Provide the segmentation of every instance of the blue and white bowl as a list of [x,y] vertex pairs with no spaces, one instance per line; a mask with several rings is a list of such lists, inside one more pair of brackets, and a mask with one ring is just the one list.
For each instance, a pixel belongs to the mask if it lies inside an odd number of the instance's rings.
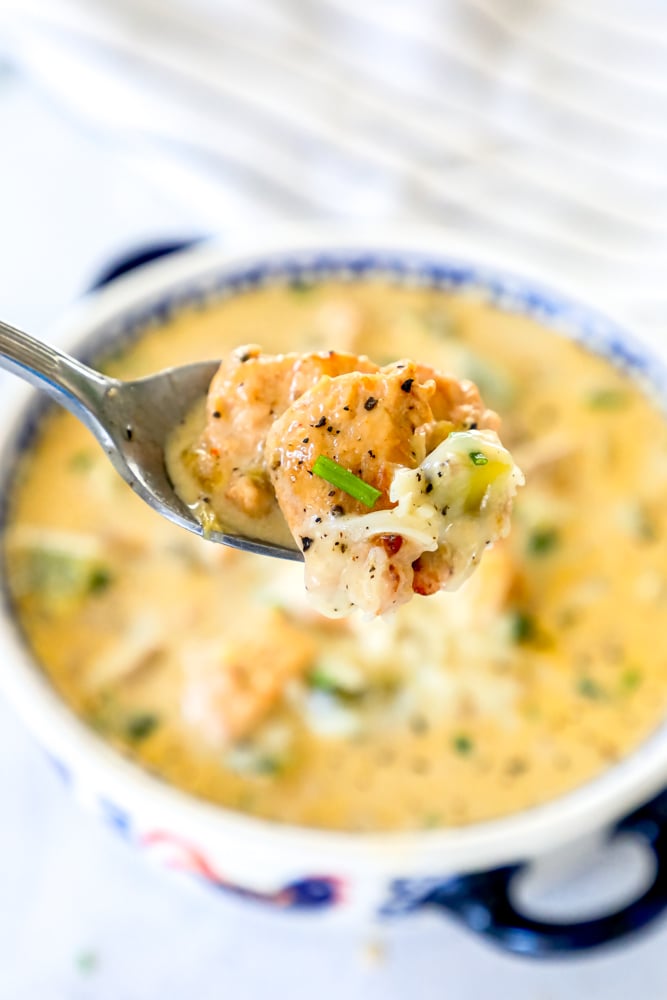
[[[667,779],[667,724],[634,752],[580,789],[543,805],[501,819],[458,828],[410,833],[358,834],[291,828],[225,810],[189,796],[142,771],[98,738],[60,699],[27,648],[16,621],[8,594],[4,591],[0,619],[0,683],[6,695],[79,796],[137,846],[225,891],[278,907],[316,913],[318,921],[346,916],[387,918],[428,908],[445,912],[473,931],[512,951],[536,956],[594,947],[638,930],[658,916],[667,905],[667,794],[659,795]],[[299,278],[383,275],[400,282],[474,291],[505,309],[526,314],[601,353],[633,374],[649,392],[667,401],[667,374],[661,364],[610,320],[528,280],[444,258],[423,239],[380,247],[318,233],[301,237],[287,249],[267,249],[269,240],[239,256],[214,246],[191,246],[135,269],[174,246],[149,250],[120,264],[57,330],[58,343],[84,359],[127,338],[186,303],[203,302],[271,281]],[[559,859],[550,867],[562,871],[589,846],[621,834],[635,833],[655,855],[655,872],[641,896],[619,910],[578,923],[550,923],[525,914],[511,901],[511,884],[526,867]],[[3,408],[6,416],[0,435],[0,511],[6,511],[6,499],[21,451],[28,445],[45,403],[17,382]]]

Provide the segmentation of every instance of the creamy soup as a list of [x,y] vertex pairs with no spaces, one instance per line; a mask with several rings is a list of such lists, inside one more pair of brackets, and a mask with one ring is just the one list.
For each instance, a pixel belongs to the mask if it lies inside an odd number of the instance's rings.
[[241,343],[258,343],[267,351],[336,349],[366,354],[380,365],[407,356],[477,382],[487,405],[500,412],[503,438],[527,477],[515,505],[511,536],[486,554],[480,568],[460,591],[416,598],[384,620],[323,620],[304,601],[301,566],[233,552],[191,536],[160,518],[130,492],[86,430],[67,413],[49,415],[22,466],[13,493],[5,545],[9,583],[26,640],[63,697],[101,736],[157,775],[203,798],[276,821],[347,830],[388,830],[460,825],[514,812],[555,797],[587,781],[636,747],[663,719],[667,702],[667,654],[660,643],[667,611],[667,427],[657,408],[607,362],[525,318],[505,314],[472,297],[366,282],[259,288],[202,309],[184,309],[105,366],[114,375],[132,377],[189,361],[219,357]]

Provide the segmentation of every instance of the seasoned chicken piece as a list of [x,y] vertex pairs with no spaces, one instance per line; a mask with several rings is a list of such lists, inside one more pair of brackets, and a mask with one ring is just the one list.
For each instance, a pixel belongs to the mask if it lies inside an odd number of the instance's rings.
[[[464,427],[468,429],[483,428],[497,431],[500,425],[500,419],[494,411],[485,407],[476,384],[467,379],[458,379],[443,374],[424,364],[414,364],[414,376],[419,383],[426,383],[432,380],[435,384],[435,391],[430,401],[434,419],[438,421],[449,421],[458,427]],[[400,367],[404,362],[399,362],[393,365],[386,366],[383,371],[389,372]]]
[[303,631],[291,625],[281,612],[272,609],[258,624],[255,631],[242,639],[209,641],[192,644],[185,652],[183,662],[185,678],[183,692],[182,710],[185,721],[196,728],[211,745],[223,747],[247,738],[280,702],[286,685],[290,680],[303,674],[312,664],[316,648],[314,640]]
[[248,518],[265,518],[275,506],[275,497],[263,461],[266,437],[273,422],[298,398],[324,375],[335,376],[352,371],[375,371],[378,367],[363,356],[332,352],[306,354],[262,355],[258,346],[248,345],[238,349],[222,363],[210,386],[206,404],[206,426],[194,452],[194,471],[213,509],[225,504]]
[[[316,610],[331,617],[340,617],[357,607],[374,616],[408,601],[414,592],[423,595],[457,587],[473,568],[485,548],[508,531],[512,498],[523,477],[496,436],[497,415],[485,407],[473,382],[446,376],[424,365],[401,361],[381,369],[365,357],[335,353],[265,356],[254,346],[239,348],[217,371],[206,401],[206,425],[193,448],[187,422],[171,448],[170,471],[182,497],[203,521],[243,535],[290,545],[295,541],[305,555],[307,587]],[[322,462],[329,462],[329,473],[322,472]]]
[[[512,498],[522,477],[495,434],[496,415],[485,408],[475,387],[408,362],[400,362],[373,373],[355,372],[323,379],[296,400],[272,426],[267,438],[265,457],[278,502],[293,535],[304,553],[307,586],[317,610],[336,618],[357,607],[374,616],[406,603],[415,592],[425,594],[458,586],[470,572],[484,548],[507,531]],[[377,491],[372,510],[356,497],[356,487],[340,489],[316,472],[322,456]]]

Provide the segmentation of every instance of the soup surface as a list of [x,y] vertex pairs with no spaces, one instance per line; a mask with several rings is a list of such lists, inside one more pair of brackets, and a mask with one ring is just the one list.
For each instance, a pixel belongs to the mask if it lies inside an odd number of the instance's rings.
[[[255,289],[202,309],[186,308],[105,365],[112,374],[132,377],[195,360],[218,357],[241,343],[258,343],[268,351],[337,349],[367,354],[380,365],[408,356],[477,382],[486,403],[501,414],[503,438],[527,477],[516,501],[510,538],[486,554],[478,572],[457,592],[416,598],[385,620],[325,620],[312,611],[304,597],[301,566],[228,551],[170,525],[137,499],[116,474],[88,432],[66,412],[49,416],[17,476],[5,540],[9,584],[27,641],[67,703],[104,737],[148,769],[198,796],[277,821],[348,830],[392,830],[465,824],[513,812],[572,790],[629,752],[662,721],[667,705],[667,654],[661,642],[667,608],[667,427],[656,407],[607,362],[527,319],[501,312],[473,297],[369,281]],[[221,659],[236,663],[248,690],[225,687],[216,668]],[[220,715],[239,723],[221,734]],[[281,683],[260,683],[275,670]]]

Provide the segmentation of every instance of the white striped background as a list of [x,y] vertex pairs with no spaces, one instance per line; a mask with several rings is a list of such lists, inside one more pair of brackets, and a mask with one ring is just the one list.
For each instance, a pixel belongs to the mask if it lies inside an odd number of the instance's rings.
[[213,231],[240,224],[255,227],[286,219],[329,218],[435,224],[519,268],[529,264],[553,279],[583,288],[588,298],[660,340],[667,317],[667,7],[659,0],[282,0],[3,0],[0,15],[8,52],[35,80],[114,146],[125,151]]

